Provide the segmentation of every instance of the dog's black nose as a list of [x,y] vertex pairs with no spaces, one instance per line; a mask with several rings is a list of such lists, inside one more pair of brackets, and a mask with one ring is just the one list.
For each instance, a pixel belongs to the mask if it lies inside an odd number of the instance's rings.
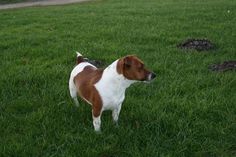
[[151,79],[154,79],[156,76],[156,74],[154,73],[151,74]]

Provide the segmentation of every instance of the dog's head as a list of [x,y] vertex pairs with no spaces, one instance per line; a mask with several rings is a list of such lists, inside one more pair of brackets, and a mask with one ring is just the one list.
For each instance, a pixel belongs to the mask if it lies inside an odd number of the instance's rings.
[[130,80],[145,81],[149,81],[153,80],[156,76],[156,74],[147,69],[144,64],[139,58],[134,55],[128,55],[118,60],[117,68],[117,72],[120,74],[123,74],[124,77]]

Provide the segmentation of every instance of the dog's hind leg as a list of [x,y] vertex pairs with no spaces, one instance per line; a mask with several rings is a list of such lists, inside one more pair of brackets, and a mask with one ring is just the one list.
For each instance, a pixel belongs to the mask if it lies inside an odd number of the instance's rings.
[[101,122],[102,108],[101,104],[98,104],[98,102],[95,102],[92,106],[93,109],[92,110],[93,123],[94,129],[96,132],[100,132],[101,130]]
[[95,117],[93,115],[93,121],[94,129],[96,132],[100,132],[101,130],[101,116]]
[[74,101],[76,106],[79,107],[79,103],[77,97],[77,90],[72,78],[70,78],[69,83],[69,88],[70,94]]

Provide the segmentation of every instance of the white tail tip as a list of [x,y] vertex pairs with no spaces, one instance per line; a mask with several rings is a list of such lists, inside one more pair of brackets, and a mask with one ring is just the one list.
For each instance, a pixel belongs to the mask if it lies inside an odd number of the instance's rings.
[[77,56],[78,57],[83,55],[78,52],[76,52]]

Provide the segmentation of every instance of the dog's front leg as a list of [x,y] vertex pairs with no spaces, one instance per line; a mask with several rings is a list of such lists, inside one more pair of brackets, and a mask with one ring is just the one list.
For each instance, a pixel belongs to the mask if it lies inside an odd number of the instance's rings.
[[113,121],[114,121],[117,126],[118,126],[118,121],[121,108],[122,104],[120,104],[116,107],[118,108],[115,108],[112,112]]

